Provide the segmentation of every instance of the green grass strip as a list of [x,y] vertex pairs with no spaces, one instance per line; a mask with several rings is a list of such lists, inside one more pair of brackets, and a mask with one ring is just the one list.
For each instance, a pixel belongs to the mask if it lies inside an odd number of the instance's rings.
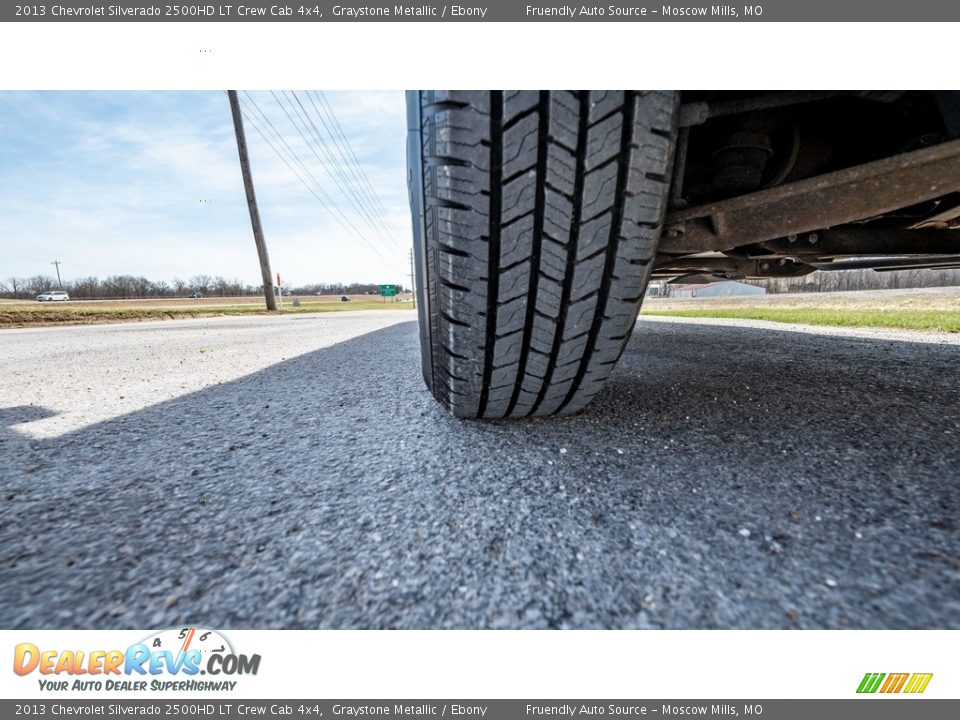
[[899,309],[777,308],[703,308],[678,310],[644,309],[641,314],[648,315],[676,317],[763,320],[775,322],[848,327],[869,327],[950,332],[960,332],[960,310],[909,310]]

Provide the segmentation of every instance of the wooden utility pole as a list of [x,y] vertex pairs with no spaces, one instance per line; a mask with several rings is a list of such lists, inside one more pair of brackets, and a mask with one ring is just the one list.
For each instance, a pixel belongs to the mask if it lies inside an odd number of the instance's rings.
[[254,237],[260,262],[263,286],[267,309],[273,311],[277,310],[277,302],[275,296],[269,257],[264,237],[255,194],[241,111],[236,90],[227,90],[230,104],[237,143],[240,162]]
[[63,288],[59,268],[61,261],[55,259],[51,264],[55,265],[57,274],[58,282],[59,289],[62,290]]

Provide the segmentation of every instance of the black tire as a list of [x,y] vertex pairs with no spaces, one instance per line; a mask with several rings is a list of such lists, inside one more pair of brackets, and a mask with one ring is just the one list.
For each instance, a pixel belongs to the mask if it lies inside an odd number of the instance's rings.
[[475,418],[538,416],[576,412],[599,392],[623,350],[633,328],[649,276],[668,197],[679,100],[674,92],[497,92],[420,91],[408,93],[410,190],[414,220],[423,375],[434,396],[457,416]]

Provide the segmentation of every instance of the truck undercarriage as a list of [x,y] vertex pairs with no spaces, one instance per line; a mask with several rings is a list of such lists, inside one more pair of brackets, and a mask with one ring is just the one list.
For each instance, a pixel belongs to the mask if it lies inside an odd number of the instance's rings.
[[939,268],[960,268],[960,121],[960,92],[946,91],[699,92],[682,93],[673,176],[665,222],[652,275],[686,281],[696,278],[755,278],[801,276],[817,270]]

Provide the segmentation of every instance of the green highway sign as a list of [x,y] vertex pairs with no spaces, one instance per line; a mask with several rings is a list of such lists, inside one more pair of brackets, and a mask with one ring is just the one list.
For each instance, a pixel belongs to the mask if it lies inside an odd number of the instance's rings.
[[391,297],[396,296],[397,292],[397,285],[388,284],[386,285],[380,285],[379,288],[381,296],[386,297]]

